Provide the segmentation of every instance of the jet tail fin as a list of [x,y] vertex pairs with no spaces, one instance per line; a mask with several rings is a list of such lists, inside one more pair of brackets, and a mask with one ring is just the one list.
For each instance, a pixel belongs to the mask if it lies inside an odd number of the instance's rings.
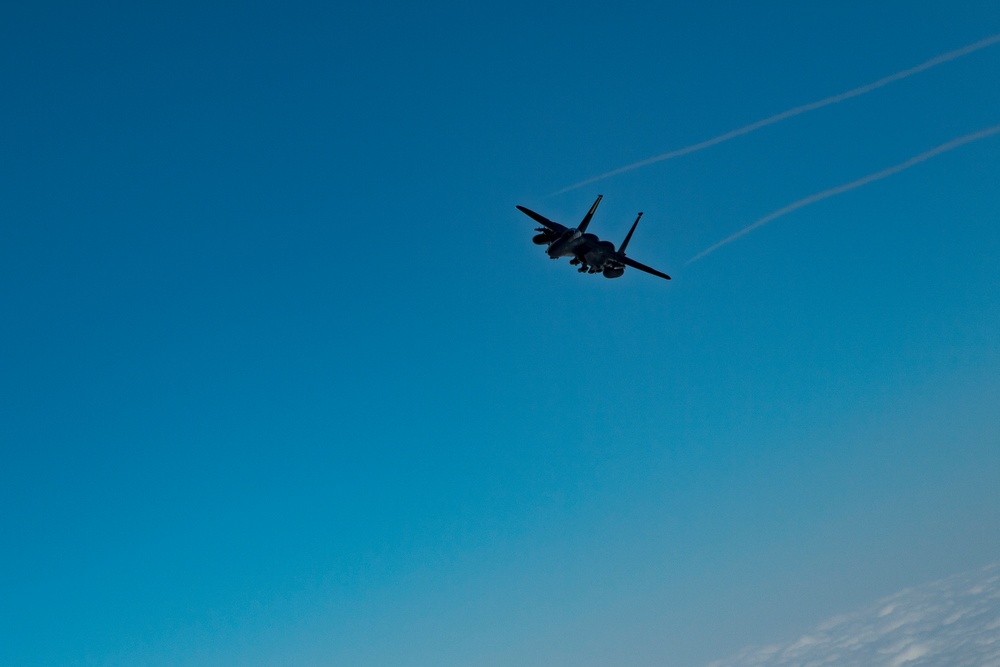
[[586,231],[589,224],[595,213],[597,208],[603,197],[603,195],[598,195],[597,199],[583,219],[578,227],[578,229],[581,233]]
[[624,254],[627,247],[640,220],[643,215],[643,212],[639,212],[636,219],[625,238],[621,244],[618,250],[619,253]]

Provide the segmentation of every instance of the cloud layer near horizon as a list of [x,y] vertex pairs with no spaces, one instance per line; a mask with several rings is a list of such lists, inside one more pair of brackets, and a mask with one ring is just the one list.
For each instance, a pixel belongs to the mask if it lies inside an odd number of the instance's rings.
[[790,643],[745,649],[731,658],[713,662],[706,667],[785,667],[810,665],[836,667],[912,667],[948,665],[952,667],[1000,667],[1000,562],[983,569],[958,575],[920,587],[903,590],[861,611],[833,618],[806,635]]

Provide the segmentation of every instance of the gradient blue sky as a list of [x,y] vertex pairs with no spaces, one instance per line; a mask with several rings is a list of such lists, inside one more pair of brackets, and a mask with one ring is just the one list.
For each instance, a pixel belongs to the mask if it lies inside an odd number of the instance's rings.
[[[289,3],[50,3],[6,3],[0,11],[0,305],[0,663],[14,665],[700,665],[749,645],[793,638],[827,617],[912,585],[1000,558],[1000,136],[971,144],[880,182],[797,211],[685,268],[685,259],[794,200],[888,167],[956,137],[1000,123],[1000,44],[874,92],[706,150],[551,197],[572,183],[863,84],[1000,31],[1000,3],[966,2],[448,3],[336,5]],[[616,282],[579,274],[530,245],[532,223],[513,208],[525,204],[563,222],[577,222],[599,192],[606,196],[591,229],[618,243],[638,209],[646,212],[629,254],[675,276],[670,284],[633,271]]]

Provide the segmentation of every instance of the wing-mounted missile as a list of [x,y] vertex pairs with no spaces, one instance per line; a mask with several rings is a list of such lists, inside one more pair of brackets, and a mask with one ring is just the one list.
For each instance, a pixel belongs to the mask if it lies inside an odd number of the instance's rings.
[[542,225],[546,229],[550,230],[557,233],[561,232],[566,229],[566,227],[547,218],[523,206],[518,205],[516,208],[523,213]]

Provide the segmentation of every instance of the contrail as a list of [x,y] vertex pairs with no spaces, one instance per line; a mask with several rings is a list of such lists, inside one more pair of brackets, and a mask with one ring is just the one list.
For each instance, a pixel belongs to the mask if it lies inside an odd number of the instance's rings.
[[947,62],[954,60],[1000,42],[1000,33],[994,35],[961,48],[938,56],[916,66],[885,77],[876,81],[818,101],[799,106],[707,140],[640,161],[602,174],[566,187],[549,196],[555,196],[613,176],[659,162],[696,152],[746,134],[789,118],[861,95]]
[[804,207],[828,198],[850,191],[862,186],[885,178],[900,172],[936,156],[954,149],[968,143],[980,140],[1000,132],[1000,124],[986,129],[957,138],[911,158],[901,163],[851,182],[812,195],[792,203],[759,219],[748,226],[702,251],[687,261],[684,265],[689,265],[754,230],[778,218]]

